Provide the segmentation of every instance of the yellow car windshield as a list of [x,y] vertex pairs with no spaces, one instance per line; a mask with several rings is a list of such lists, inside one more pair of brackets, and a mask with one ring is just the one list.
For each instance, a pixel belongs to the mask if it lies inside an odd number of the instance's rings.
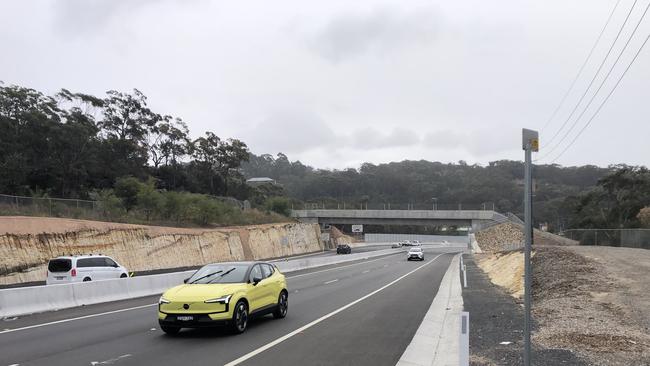
[[207,265],[198,270],[187,282],[189,284],[202,284],[225,283],[241,283],[245,282],[245,276],[248,269],[249,265],[239,264],[215,264],[213,265]]

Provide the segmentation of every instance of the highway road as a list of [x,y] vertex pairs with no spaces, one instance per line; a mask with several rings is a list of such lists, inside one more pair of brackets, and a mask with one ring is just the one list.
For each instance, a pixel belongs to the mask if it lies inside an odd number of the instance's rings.
[[233,336],[221,330],[185,330],[175,337],[166,336],[158,327],[156,315],[157,296],[38,314],[0,322],[0,365],[224,365],[395,365],[416,331],[434,296],[453,255],[445,252],[455,252],[457,248],[425,248],[426,261],[422,262],[407,262],[403,253],[350,263],[287,274],[290,297],[289,315],[284,319],[276,320],[269,316],[251,322],[245,334]]

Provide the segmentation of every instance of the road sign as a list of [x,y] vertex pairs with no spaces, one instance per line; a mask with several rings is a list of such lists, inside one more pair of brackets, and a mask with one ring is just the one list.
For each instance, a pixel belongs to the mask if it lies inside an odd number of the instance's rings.
[[363,233],[363,225],[352,225],[352,233]]

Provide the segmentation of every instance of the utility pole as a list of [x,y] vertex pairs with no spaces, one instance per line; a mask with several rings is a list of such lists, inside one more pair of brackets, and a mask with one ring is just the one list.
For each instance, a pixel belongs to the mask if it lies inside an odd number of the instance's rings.
[[531,261],[530,263],[533,236],[532,217],[532,161],[531,156],[533,151],[536,152],[539,150],[539,141],[538,132],[532,130],[522,129],[522,147],[525,152],[525,181],[524,204],[525,223],[524,227],[525,237],[524,260],[525,273],[524,284],[524,305],[525,309],[524,330],[524,366],[531,366],[531,290],[532,280]]

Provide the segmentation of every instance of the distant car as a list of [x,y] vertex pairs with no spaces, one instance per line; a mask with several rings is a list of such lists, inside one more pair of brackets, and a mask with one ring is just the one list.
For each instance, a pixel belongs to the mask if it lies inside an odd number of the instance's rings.
[[122,266],[110,257],[102,255],[81,255],[77,256],[61,256],[50,260],[48,264],[46,283],[47,285],[80,282],[84,282],[128,277],[128,272],[126,268]]
[[285,277],[273,264],[260,262],[233,262],[208,264],[197,271],[181,285],[169,289],[163,293],[159,300],[158,319],[161,330],[170,335],[176,334],[183,328],[194,328],[228,326],[234,334],[244,333],[250,319],[272,313],[275,319],[285,318],[288,310],[288,291]]
[[410,241],[408,240],[404,240],[402,243],[403,246],[410,246],[412,245]]
[[407,261],[414,260],[424,260],[424,256],[423,252],[421,248],[410,248],[407,255]]
[[348,244],[337,245],[337,254],[351,254],[351,248]]
[[414,240],[411,242],[413,246],[420,246],[421,244],[418,240]]
[[395,243],[391,245],[391,248],[398,248],[402,247],[402,244],[398,242],[399,243]]

